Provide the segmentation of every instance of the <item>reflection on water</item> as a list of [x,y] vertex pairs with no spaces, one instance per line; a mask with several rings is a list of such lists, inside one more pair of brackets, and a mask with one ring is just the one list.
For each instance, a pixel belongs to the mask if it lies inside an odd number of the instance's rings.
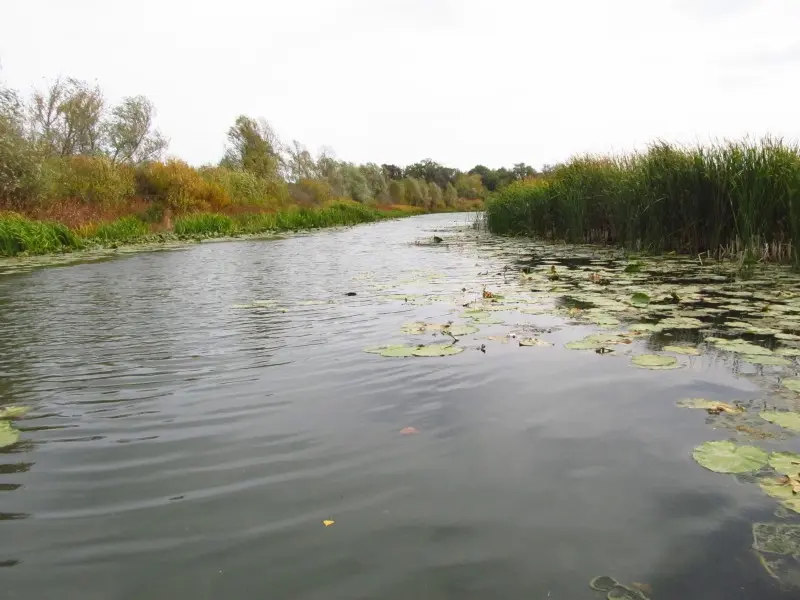
[[[706,471],[690,460],[692,447],[731,435],[722,425],[674,405],[680,397],[704,397],[751,402],[766,400],[773,371],[711,353],[683,359],[684,369],[662,372],[630,368],[628,357],[566,350],[563,345],[597,330],[556,315],[514,314],[510,325],[480,325],[480,332],[460,340],[467,351],[442,359],[389,359],[361,352],[367,346],[404,342],[399,328],[408,321],[457,321],[463,309],[451,299],[492,287],[514,286],[518,267],[548,265],[530,254],[530,243],[452,230],[464,216],[434,215],[279,240],[234,242],[7,275],[0,279],[0,391],[1,403],[33,406],[30,416],[17,422],[24,441],[0,453],[0,549],[4,598],[124,599],[229,598],[355,599],[360,598],[601,598],[587,583],[598,574],[652,586],[654,598],[722,599],[789,598],[797,594],[768,576],[751,549],[753,521],[773,521],[776,503],[752,484]],[[525,325],[538,327],[553,347],[526,348],[485,339]],[[758,442],[768,449],[800,450],[795,438]],[[444,229],[448,243],[432,246],[410,243]],[[666,341],[656,336],[635,341],[629,351],[661,347]],[[697,342],[697,332],[683,331],[666,342]]]

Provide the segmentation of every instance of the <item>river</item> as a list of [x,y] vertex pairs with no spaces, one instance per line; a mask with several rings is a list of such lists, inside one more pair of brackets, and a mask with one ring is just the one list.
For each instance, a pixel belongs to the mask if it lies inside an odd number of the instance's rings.
[[[516,275],[530,258],[531,241],[495,238],[468,227],[468,215],[431,215],[276,239],[212,243],[11,273],[0,278],[0,403],[32,407],[18,422],[20,442],[0,452],[0,597],[7,599],[113,600],[288,599],[296,600],[417,599],[589,600],[606,596],[589,588],[591,578],[605,574],[661,599],[720,600],[796,598],[797,590],[769,575],[752,549],[754,521],[797,522],[797,515],[774,516],[777,502],[745,479],[709,472],[692,459],[692,449],[703,442],[731,437],[704,413],[675,407],[681,397],[763,402],[765,367],[748,368],[715,353],[680,358],[682,369],[655,371],[633,367],[627,354],[647,342],[639,337],[618,356],[566,349],[564,344],[599,330],[557,312],[498,314],[505,323],[479,324],[480,332],[460,337],[461,354],[437,358],[387,358],[362,351],[369,346],[403,342],[404,322],[461,320],[459,303],[443,299],[528,288]],[[552,347],[520,347],[517,340],[486,339],[526,325]],[[754,444],[799,452],[797,437]],[[542,291],[536,298],[555,310],[560,305]],[[568,262],[544,261],[561,269],[575,268]]]

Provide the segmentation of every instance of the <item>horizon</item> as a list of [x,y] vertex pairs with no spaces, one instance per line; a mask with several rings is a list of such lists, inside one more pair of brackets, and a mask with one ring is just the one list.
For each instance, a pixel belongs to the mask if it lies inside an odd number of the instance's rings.
[[[525,162],[538,170],[578,154],[632,153],[658,140],[684,145],[771,135],[793,141],[800,137],[794,106],[800,50],[791,25],[800,19],[800,4],[784,0],[665,0],[645,6],[626,0],[600,7],[588,0],[572,0],[555,5],[502,0],[485,9],[482,2],[343,0],[334,4],[313,0],[282,4],[231,0],[222,14],[210,2],[158,4],[145,0],[132,16],[130,8],[83,0],[66,5],[48,0],[11,5],[0,29],[0,81],[26,95],[62,75],[98,83],[110,105],[124,97],[143,94],[155,103],[157,126],[171,142],[167,153],[195,165],[218,162],[224,152],[226,131],[240,113],[267,120],[286,144],[296,139],[314,153],[331,147],[339,159],[357,163],[409,165],[426,158],[466,171],[479,164],[494,168]],[[88,24],[89,35],[74,35]]]

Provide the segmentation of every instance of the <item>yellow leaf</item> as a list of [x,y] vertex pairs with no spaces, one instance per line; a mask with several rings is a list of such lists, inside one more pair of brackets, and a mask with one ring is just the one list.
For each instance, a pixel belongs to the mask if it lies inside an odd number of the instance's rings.
[[333,520],[323,520],[322,522],[325,527],[328,527],[334,524],[336,522]]

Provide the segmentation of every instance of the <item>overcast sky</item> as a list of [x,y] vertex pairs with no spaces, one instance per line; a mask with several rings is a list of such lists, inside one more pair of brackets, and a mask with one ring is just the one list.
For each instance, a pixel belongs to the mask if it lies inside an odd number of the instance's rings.
[[170,152],[193,163],[217,161],[223,152],[226,129],[240,113],[267,119],[284,140],[298,139],[313,150],[326,144],[343,160],[405,164],[427,157],[465,170],[478,163],[496,167],[522,161],[538,167],[584,152],[628,151],[658,138],[682,142],[768,133],[800,139],[800,0],[283,0],[157,0],[0,0],[0,79],[25,92],[62,74],[98,82],[111,103],[126,95],[144,94],[156,102],[159,128],[171,139]]

